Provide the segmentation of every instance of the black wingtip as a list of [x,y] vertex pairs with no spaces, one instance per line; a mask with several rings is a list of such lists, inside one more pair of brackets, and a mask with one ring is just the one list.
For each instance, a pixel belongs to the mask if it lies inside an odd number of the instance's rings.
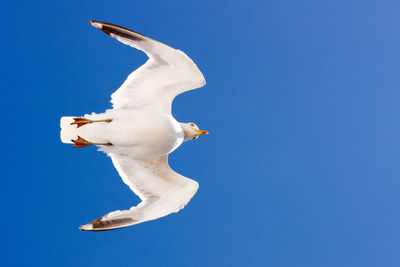
[[145,40],[146,37],[141,34],[137,32],[121,26],[115,24],[93,20],[90,20],[89,25],[93,26],[98,29],[102,31],[108,35],[114,34],[123,37],[135,40],[136,41],[141,41]]

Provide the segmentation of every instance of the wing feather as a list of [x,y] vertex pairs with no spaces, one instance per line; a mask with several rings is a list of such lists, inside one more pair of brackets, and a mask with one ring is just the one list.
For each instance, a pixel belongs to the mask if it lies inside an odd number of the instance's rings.
[[142,202],[128,210],[111,212],[100,218],[79,228],[82,230],[91,231],[103,231],[116,229],[159,218],[178,211],[187,204],[197,191],[198,187],[198,183],[175,172],[168,166],[168,156],[162,156],[157,158],[147,159],[134,159],[128,156],[114,153],[110,154],[113,163],[123,180],[135,194],[139,196]]
[[130,74],[126,80],[118,90],[112,94],[111,101],[114,109],[137,108],[147,108],[170,114],[172,101],[178,94],[201,87],[205,85],[205,80],[201,72],[190,58],[184,53],[152,39],[144,36],[136,32],[114,24],[96,21],[91,21],[90,24],[100,30],[112,37],[125,44],[145,52],[149,59],[145,64]]

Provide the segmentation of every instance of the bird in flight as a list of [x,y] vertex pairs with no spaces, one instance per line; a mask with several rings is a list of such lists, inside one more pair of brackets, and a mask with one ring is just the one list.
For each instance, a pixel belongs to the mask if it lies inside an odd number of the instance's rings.
[[184,53],[126,28],[108,23],[96,21],[89,21],[91,25],[121,42],[144,52],[149,58],[146,63],[131,73],[119,89],[111,95],[112,108],[100,114],[93,113],[78,117],[63,116],[60,123],[61,130],[60,134],[62,143],[70,143],[77,148],[95,145],[102,151],[108,154],[123,181],[142,200],[139,204],[127,210],[118,210],[107,214],[85,225],[80,226],[80,230],[89,231],[103,231],[121,228],[152,220],[177,212],[187,204],[197,191],[198,183],[173,171],[168,165],[168,155],[181,145],[184,141],[197,139],[199,135],[209,134],[200,129],[193,122],[185,123],[179,122],[171,115],[171,106],[175,97],[184,92],[205,86],[205,80],[201,72],[190,58]]

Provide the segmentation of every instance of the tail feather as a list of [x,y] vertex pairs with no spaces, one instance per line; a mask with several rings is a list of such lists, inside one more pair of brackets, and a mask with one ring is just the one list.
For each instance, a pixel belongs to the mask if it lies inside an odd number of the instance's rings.
[[60,135],[61,141],[64,143],[73,143],[72,140],[74,140],[78,138],[78,133],[77,126],[75,125],[71,125],[76,117],[68,116],[64,116],[66,117],[62,117],[60,121],[60,129],[61,127]]

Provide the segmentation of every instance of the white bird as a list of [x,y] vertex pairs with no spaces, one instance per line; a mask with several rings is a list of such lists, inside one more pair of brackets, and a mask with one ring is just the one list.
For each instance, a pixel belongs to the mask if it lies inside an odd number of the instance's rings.
[[111,212],[98,219],[80,227],[83,231],[100,231],[116,229],[159,218],[180,210],[187,204],[197,191],[198,183],[175,172],[168,166],[168,154],[181,145],[183,141],[194,139],[209,132],[200,130],[194,123],[179,123],[171,114],[172,101],[178,94],[204,86],[205,80],[201,72],[190,58],[184,53],[133,31],[113,24],[96,21],[89,21],[91,25],[112,37],[125,44],[145,52],[149,58],[147,62],[129,75],[122,85],[111,97],[112,108],[100,114],[88,114],[81,117],[62,117],[60,122],[61,132],[61,139],[63,143],[74,143],[74,147],[84,147],[90,145],[97,145],[101,150],[110,156],[114,165],[122,179],[141,200],[139,204],[127,210]]

